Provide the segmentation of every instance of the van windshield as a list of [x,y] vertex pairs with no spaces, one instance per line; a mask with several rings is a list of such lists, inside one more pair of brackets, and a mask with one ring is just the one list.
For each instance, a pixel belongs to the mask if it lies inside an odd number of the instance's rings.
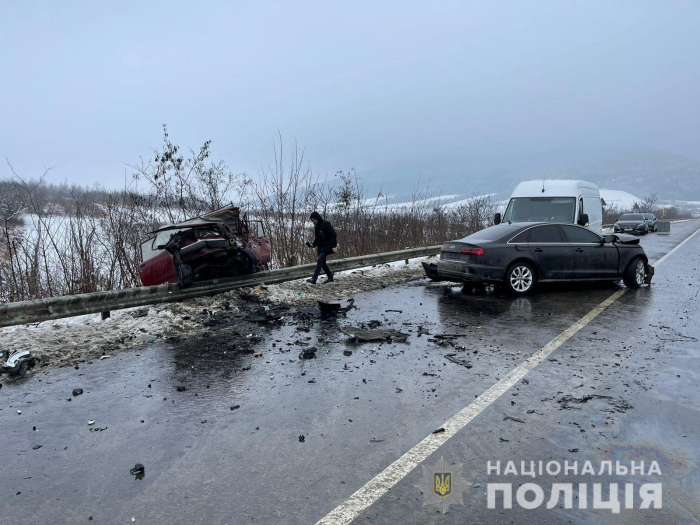
[[504,221],[511,222],[552,222],[573,223],[575,215],[575,207],[576,201],[574,197],[520,197],[511,199],[504,215]]

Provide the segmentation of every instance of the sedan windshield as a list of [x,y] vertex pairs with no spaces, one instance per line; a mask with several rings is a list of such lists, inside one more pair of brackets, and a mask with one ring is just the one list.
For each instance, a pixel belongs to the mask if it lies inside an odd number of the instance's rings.
[[575,198],[571,197],[518,197],[510,200],[504,216],[504,221],[511,222],[556,222],[573,223],[575,210]]
[[619,220],[622,221],[642,221],[644,220],[642,215],[640,214],[625,214],[621,216]]

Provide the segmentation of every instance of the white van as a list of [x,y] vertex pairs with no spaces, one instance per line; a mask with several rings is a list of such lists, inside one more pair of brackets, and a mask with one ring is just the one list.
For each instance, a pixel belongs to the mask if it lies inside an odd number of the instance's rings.
[[540,180],[522,182],[516,187],[512,194],[502,219],[500,214],[496,214],[495,222],[548,222],[580,224],[601,235],[602,227],[603,204],[598,187],[594,183],[578,180]]

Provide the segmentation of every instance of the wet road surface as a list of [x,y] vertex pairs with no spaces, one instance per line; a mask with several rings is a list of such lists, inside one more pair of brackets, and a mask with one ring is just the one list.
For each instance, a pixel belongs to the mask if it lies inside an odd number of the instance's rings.
[[[551,286],[526,298],[461,293],[459,288],[422,281],[356,296],[357,309],[335,319],[320,319],[315,311],[289,313],[283,323],[260,329],[263,340],[253,345],[261,357],[242,352],[230,342],[255,331],[257,326],[242,322],[213,329],[210,336],[138,348],[74,368],[43,369],[21,381],[2,380],[0,418],[4,446],[0,454],[0,523],[82,523],[92,516],[95,523],[154,523],[315,523],[503,377],[622,287]],[[683,245],[658,268],[653,286],[627,292],[455,435],[424,462],[432,465],[442,456],[449,465],[464,464],[464,476],[470,484],[461,504],[453,504],[445,515],[434,506],[422,506],[421,469],[415,469],[354,520],[361,523],[696,523],[700,514],[698,344],[700,337],[698,305],[700,234]],[[624,510],[616,516],[605,509],[486,509],[485,486],[490,482],[531,483],[530,477],[487,475],[487,461],[624,461],[657,460],[663,473],[663,510]],[[351,343],[339,328],[373,320],[411,335],[406,343]],[[672,236],[649,235],[641,240],[651,260],[658,259],[699,227],[698,221],[674,224]],[[562,396],[582,398],[590,394],[606,395],[562,411]],[[299,360],[299,342],[319,347],[317,359]],[[137,462],[145,465],[145,476],[138,480],[128,472]],[[601,481],[644,482],[644,475]],[[74,398],[70,392],[79,386],[85,393]],[[444,357],[456,353],[461,365]]]

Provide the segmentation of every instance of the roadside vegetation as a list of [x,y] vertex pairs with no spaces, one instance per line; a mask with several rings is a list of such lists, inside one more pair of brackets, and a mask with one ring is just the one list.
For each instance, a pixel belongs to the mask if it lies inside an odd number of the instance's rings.
[[[49,170],[34,180],[16,172],[8,160],[11,177],[0,181],[0,303],[139,286],[140,242],[159,225],[176,222],[231,204],[239,206],[253,218],[260,219],[273,248],[272,268],[277,268],[312,262],[315,254],[303,244],[313,236],[308,216],[315,209],[334,224],[340,240],[340,258],[443,243],[445,239],[460,238],[489,225],[500,205],[489,195],[481,195],[474,189],[473,197],[453,206],[442,206],[425,185],[418,184],[402,204],[390,204],[383,191],[370,195],[353,169],[324,179],[314,174],[301,152],[295,147],[289,152],[283,148],[281,137],[274,149],[273,163],[261,169],[257,179],[233,172],[223,161],[211,161],[210,140],[197,150],[182,151],[170,138],[165,125],[162,145],[148,158],[141,158],[129,168],[131,172],[119,191],[46,182]],[[612,222],[627,210],[606,210],[604,223]],[[651,196],[642,205],[657,212],[656,197]],[[666,218],[681,217],[681,212],[667,208]]]
[[389,204],[383,192],[370,196],[354,170],[336,173],[332,178],[322,178],[314,174],[296,147],[289,154],[283,147],[281,139],[275,146],[273,163],[262,170],[256,180],[230,170],[223,161],[212,162],[209,140],[198,150],[183,151],[173,143],[164,127],[163,144],[148,158],[141,158],[132,166],[122,189],[109,190],[46,182],[49,169],[37,179],[26,178],[7,163],[13,177],[0,181],[0,301],[7,302],[139,286],[140,242],[160,224],[177,222],[229,204],[238,205],[252,217],[261,220],[273,248],[272,268],[279,268],[313,261],[314,253],[303,244],[313,235],[308,215],[315,209],[333,223],[340,238],[340,258],[440,243],[447,238],[462,237],[489,224],[498,205],[490,196],[478,195],[448,210],[437,206],[426,188],[417,187],[403,205]]

